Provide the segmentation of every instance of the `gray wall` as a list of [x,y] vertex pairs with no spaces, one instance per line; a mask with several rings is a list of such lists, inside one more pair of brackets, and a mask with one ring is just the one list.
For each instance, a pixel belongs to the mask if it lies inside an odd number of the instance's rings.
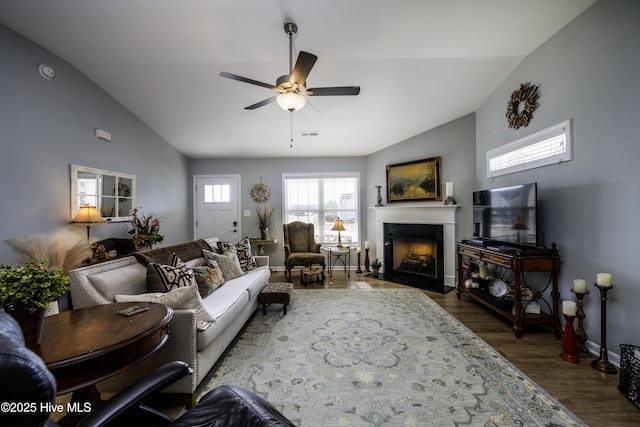
[[[386,165],[440,156],[441,160],[443,186],[442,190],[444,199],[444,182],[454,182],[454,197],[460,207],[456,213],[456,240],[470,237],[472,228],[471,213],[472,192],[475,188],[475,115],[470,114],[463,117],[415,136],[371,155],[367,157],[366,172],[368,184],[366,188],[366,206],[371,207],[377,203],[377,196],[376,185],[382,185],[381,192],[384,206],[386,203]],[[375,213],[371,210],[367,210],[368,219],[367,240],[372,241],[371,258],[382,257],[382,248],[375,248]],[[395,202],[393,206],[400,206],[403,204]],[[435,204],[441,204],[444,202],[427,202]]]
[[[538,194],[541,207],[539,223],[548,243],[557,242],[562,260],[560,289],[561,299],[576,300],[571,291],[573,278],[584,278],[591,293],[585,299],[585,327],[590,340],[600,346],[600,308],[599,291],[592,285],[598,272],[612,273],[614,288],[609,293],[607,307],[607,348],[617,354],[621,343],[640,344],[640,331],[637,327],[637,306],[640,299],[640,284],[634,268],[638,262],[635,248],[640,235],[638,216],[640,209],[640,148],[638,128],[640,113],[638,74],[640,59],[638,54],[640,2],[628,0],[608,0],[597,2],[525,59],[515,71],[477,112],[476,180],[479,188],[491,188],[526,182],[538,182]],[[500,177],[492,181],[485,179],[485,155],[486,151],[565,120],[573,118],[574,159],[569,162]],[[504,115],[506,103],[512,91],[522,83],[529,81],[540,85],[540,104],[530,125],[515,131],[508,128]]]
[[[270,264],[277,269],[284,269],[284,250],[282,244],[282,173],[313,172],[360,172],[361,200],[364,200],[364,190],[367,186],[367,180],[365,174],[365,158],[293,158],[291,159],[241,159],[191,160],[191,175],[241,174],[241,231],[242,236],[256,237],[260,235],[255,223],[255,218],[242,216],[242,210],[250,210],[254,215],[256,206],[261,206],[251,199],[250,192],[252,186],[257,183],[262,182],[270,188],[270,197],[266,204],[277,207],[275,214],[276,222],[274,229],[270,231],[270,237],[278,239],[279,244],[264,246],[265,254],[270,256]],[[362,237],[366,228],[366,221],[362,221],[360,233]],[[366,210],[366,206],[361,206],[362,211]]]
[[[164,140],[71,65],[0,24],[0,144],[2,152],[0,159],[0,219],[0,263],[16,263],[20,256],[3,241],[8,238],[19,238],[32,233],[47,234],[66,229],[83,239],[87,228],[67,226],[70,216],[70,163],[118,171],[137,175],[137,203],[145,212],[152,211],[162,218],[161,232],[165,235],[167,243],[185,241],[190,235],[190,220],[188,160]],[[128,223],[115,223],[91,227],[92,241],[109,237],[128,237]],[[47,82],[38,72],[39,63],[45,63],[55,69],[57,77]],[[102,128],[112,133],[114,139],[109,143],[94,138],[94,128]]]

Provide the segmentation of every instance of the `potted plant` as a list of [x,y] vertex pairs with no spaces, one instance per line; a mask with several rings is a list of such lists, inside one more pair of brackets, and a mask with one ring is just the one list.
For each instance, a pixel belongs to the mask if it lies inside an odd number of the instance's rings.
[[258,227],[261,233],[262,240],[269,240],[269,229],[273,223],[273,214],[276,208],[274,207],[270,207],[265,205],[264,208],[256,207],[257,219]]
[[378,277],[379,270],[382,266],[382,263],[379,258],[376,257],[372,263],[371,262],[371,267],[373,271],[373,274],[371,274],[375,277]]
[[127,233],[133,235],[133,241],[137,249],[137,250],[152,249],[154,244],[162,242],[164,238],[164,235],[159,234],[160,222],[159,218],[153,213],[145,214],[138,211],[138,209],[134,207],[130,222],[133,227],[134,228]]
[[62,268],[47,270],[48,261],[37,261],[29,260],[23,265],[15,266],[0,264],[0,307],[15,318],[21,326],[25,340],[25,344],[29,347],[39,345],[45,312],[49,305],[69,290],[70,279],[64,272]]

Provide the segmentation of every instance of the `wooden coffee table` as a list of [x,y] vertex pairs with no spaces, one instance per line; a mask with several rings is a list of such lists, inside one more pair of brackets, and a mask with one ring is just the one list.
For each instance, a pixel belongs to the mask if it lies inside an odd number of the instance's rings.
[[[168,324],[173,314],[172,309],[162,304],[146,303],[142,304],[126,303],[100,305],[82,309],[68,311],[45,318],[41,344],[30,349],[41,357],[56,379],[58,395],[82,390],[85,398],[95,394],[95,384],[119,373],[140,362],[161,347],[168,338]],[[118,310],[135,305],[148,306],[148,310],[129,317],[118,314]]]

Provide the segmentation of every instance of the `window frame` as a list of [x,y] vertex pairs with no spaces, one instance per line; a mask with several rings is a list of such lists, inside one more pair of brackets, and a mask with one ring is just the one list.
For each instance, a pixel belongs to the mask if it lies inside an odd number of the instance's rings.
[[[572,118],[560,123],[496,148],[486,151],[486,177],[490,179],[495,177],[536,168],[572,160],[573,156],[572,127]],[[564,134],[565,151],[557,154],[551,154],[547,156],[530,160],[525,159],[514,165],[494,170],[492,170],[491,161],[502,156],[512,154],[515,156],[518,151],[523,150],[537,144],[551,139]]]
[[[315,239],[324,246],[331,246],[337,244],[338,231],[326,233],[328,224],[332,225],[333,223],[326,220],[327,216],[334,212],[338,211],[342,213],[341,218],[347,231],[340,232],[343,246],[349,246],[354,248],[359,244],[360,236],[360,229],[362,225],[360,211],[361,198],[360,193],[360,172],[311,172],[307,173],[282,173],[282,223],[285,224],[294,221],[288,217],[290,212],[295,212],[296,210],[289,207],[287,188],[287,180],[300,179],[315,179],[324,180],[342,178],[355,179],[355,188],[353,193],[355,200],[353,208],[347,208],[339,207],[334,209],[321,206],[322,198],[320,195],[317,201],[318,208],[314,209],[307,207],[297,210],[307,212],[307,220],[301,219],[304,222],[314,222],[308,219],[317,214],[318,224],[314,224]],[[350,213],[354,213],[353,222],[349,222]],[[345,239],[346,235],[352,239]],[[322,188],[322,184],[319,184],[319,188]],[[327,237],[331,236],[327,241]]]

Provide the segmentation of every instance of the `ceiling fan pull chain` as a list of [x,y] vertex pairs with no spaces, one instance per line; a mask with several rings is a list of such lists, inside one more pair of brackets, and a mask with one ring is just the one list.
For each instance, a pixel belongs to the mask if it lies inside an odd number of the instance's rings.
[[293,146],[293,127],[292,122],[293,116],[293,112],[294,111],[290,110],[290,148],[294,147]]

